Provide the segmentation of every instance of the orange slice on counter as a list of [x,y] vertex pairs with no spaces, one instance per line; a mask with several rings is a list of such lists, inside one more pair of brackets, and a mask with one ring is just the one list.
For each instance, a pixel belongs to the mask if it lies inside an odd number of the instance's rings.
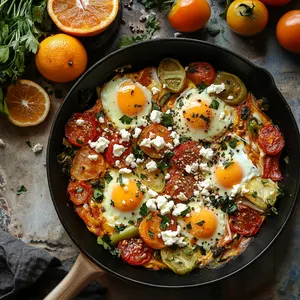
[[8,108],[9,116],[9,120],[14,124],[21,127],[33,126],[38,124],[45,120],[50,108],[50,99],[48,95],[44,89],[36,83],[29,80],[20,80],[15,83],[8,86],[6,97],[6,103]]
[[66,33],[77,36],[93,36],[98,34],[105,30],[115,19],[119,8],[119,0],[48,0],[48,13],[53,21],[59,29]]

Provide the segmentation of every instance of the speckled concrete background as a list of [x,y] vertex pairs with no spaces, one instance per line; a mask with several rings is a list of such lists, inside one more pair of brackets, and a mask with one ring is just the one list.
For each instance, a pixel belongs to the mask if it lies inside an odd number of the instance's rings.
[[[54,210],[48,189],[45,164],[46,146],[50,127],[55,114],[71,84],[63,85],[52,85],[41,78],[33,64],[24,78],[33,79],[48,89],[51,99],[52,106],[46,121],[38,126],[31,128],[18,128],[2,118],[0,122],[0,136],[7,145],[0,149],[0,228],[20,238],[27,243],[44,249],[63,260],[67,267],[71,266],[77,255],[78,251],[65,232]],[[107,299],[114,299],[118,300],[142,298],[146,300],[155,297],[174,300],[186,298],[219,299],[295,300],[300,298],[300,205],[298,202],[293,213],[283,232],[267,252],[249,267],[226,280],[203,288],[193,289],[186,291],[161,291],[123,282],[107,274],[101,279],[103,284],[108,287]],[[217,0],[210,0],[213,12],[208,26],[222,30],[216,37],[209,37],[205,32],[201,32],[184,36],[206,40],[238,52],[258,65],[267,68],[275,78],[276,83],[291,107],[299,127],[300,123],[300,57],[284,51],[277,43],[275,35],[276,24],[281,15],[288,10],[300,8],[300,0],[294,1],[285,7],[269,9],[270,17],[269,23],[265,31],[256,37],[252,38],[244,38],[236,35],[229,30],[225,22],[218,17],[221,7]],[[113,35],[111,41],[99,50],[89,49],[89,66],[106,54],[119,48],[119,39],[121,35],[130,33],[129,23],[142,27],[139,18],[144,12],[141,5],[134,1],[131,11],[123,7],[123,18],[126,23],[120,26],[119,33]],[[155,38],[164,37],[173,37],[174,31],[168,23],[163,13],[158,13],[161,29],[155,34]],[[32,145],[39,143],[45,145],[42,153],[35,154],[25,142],[29,140]],[[17,196],[16,191],[22,184],[28,189],[27,193]],[[54,91],[62,91],[60,95],[55,95]]]

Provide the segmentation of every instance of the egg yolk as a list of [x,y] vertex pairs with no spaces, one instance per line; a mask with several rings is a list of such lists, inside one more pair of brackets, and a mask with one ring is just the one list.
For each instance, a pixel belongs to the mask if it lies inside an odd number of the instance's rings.
[[130,81],[123,82],[119,88],[117,96],[117,99],[118,105],[121,111],[124,115],[131,116],[136,116],[144,109],[147,100],[143,91],[141,87],[136,83],[130,80]]
[[123,212],[132,211],[139,207],[143,199],[143,195],[141,191],[139,190],[137,185],[135,181],[133,180],[129,180],[129,182],[123,186],[119,184],[117,184],[114,188],[112,192],[111,198],[114,203],[114,207]]
[[185,217],[184,220],[186,224],[190,224],[190,226],[187,226],[187,230],[195,237],[198,239],[203,238],[208,238],[212,237],[215,232],[217,228],[217,218],[215,214],[212,210],[206,209],[201,209],[201,211],[199,212],[193,211],[190,213],[190,217]]
[[212,114],[211,110],[207,104],[203,102],[201,103],[200,101],[199,105],[193,106],[186,109],[183,113],[185,120],[188,123],[189,127],[197,129],[205,129],[209,128],[210,123],[212,120]]
[[218,182],[222,187],[227,188],[231,188],[235,185],[240,183],[242,180],[243,176],[243,172],[242,168],[239,163],[235,162],[232,163],[232,164],[227,167],[217,167],[215,171],[215,174]]

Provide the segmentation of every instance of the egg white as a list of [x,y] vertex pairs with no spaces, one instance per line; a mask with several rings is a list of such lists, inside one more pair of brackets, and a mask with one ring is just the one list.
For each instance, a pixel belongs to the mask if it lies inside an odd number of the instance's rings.
[[[174,113],[174,129],[181,135],[189,137],[195,141],[202,140],[209,141],[213,141],[217,138],[221,137],[227,130],[229,126],[233,121],[233,109],[224,102],[216,97],[211,97],[205,90],[200,94],[197,88],[192,88],[185,91],[178,97],[176,101],[173,109]],[[209,107],[214,99],[218,101],[219,105],[218,109],[211,108],[212,115],[212,119],[207,130],[200,128],[193,128],[189,126],[184,117],[184,111],[188,108],[199,105],[199,100],[205,103]]]

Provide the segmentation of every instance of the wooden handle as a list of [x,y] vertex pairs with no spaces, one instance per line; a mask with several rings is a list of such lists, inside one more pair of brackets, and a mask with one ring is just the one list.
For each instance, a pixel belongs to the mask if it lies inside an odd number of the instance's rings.
[[75,263],[70,271],[67,275],[59,284],[44,300],[70,300],[80,292],[84,287],[97,278],[101,275],[105,274],[105,272],[97,266],[91,261],[81,253],[80,254]]

